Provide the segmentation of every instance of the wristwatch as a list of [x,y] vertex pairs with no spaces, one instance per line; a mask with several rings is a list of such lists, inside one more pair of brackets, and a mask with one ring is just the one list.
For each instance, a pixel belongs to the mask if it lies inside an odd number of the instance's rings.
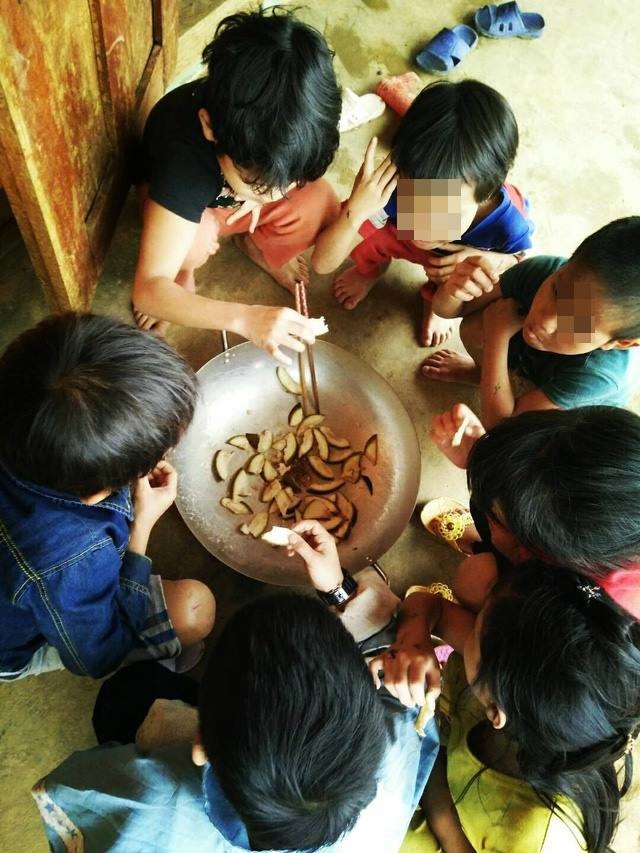
[[322,601],[329,606],[344,607],[349,600],[354,596],[357,591],[357,582],[346,570],[342,569],[343,575],[343,579],[342,583],[333,589],[327,592],[317,590],[317,594]]

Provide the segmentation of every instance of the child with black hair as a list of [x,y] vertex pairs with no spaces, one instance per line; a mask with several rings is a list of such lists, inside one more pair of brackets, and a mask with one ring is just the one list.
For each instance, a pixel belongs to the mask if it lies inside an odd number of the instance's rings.
[[[506,420],[486,432],[469,407],[457,404],[452,410],[434,418],[431,436],[438,446],[457,466],[466,468],[470,496],[470,512],[456,502],[439,500],[427,529],[467,556],[458,567],[453,584],[456,597],[468,608],[478,612],[501,572],[532,557],[566,566],[601,584],[620,605],[640,615],[640,416],[616,407],[592,406],[568,410],[530,411]],[[466,428],[459,447],[451,447],[451,439],[464,423]]]
[[[439,747],[433,722],[422,741],[414,729],[416,711],[405,708],[389,695],[377,695],[356,643],[336,616],[313,597],[280,592],[242,607],[228,620],[210,657],[200,686],[198,718],[193,708],[161,698],[183,694],[192,705],[194,689],[148,662],[118,671],[101,689],[93,719],[99,719],[102,747],[74,754],[36,786],[33,791],[53,851],[66,851],[63,813],[73,824],[75,833],[89,850],[132,851],[144,837],[145,848],[160,853],[275,851],[308,851],[321,849],[327,853],[361,853],[365,850],[391,853],[399,848]],[[327,567],[330,577],[338,560],[335,545]],[[138,712],[136,720],[130,719],[131,694]],[[113,707],[114,696],[127,697]],[[143,754],[132,744],[134,734]],[[127,745],[113,746],[116,737]]]
[[319,236],[312,258],[313,267],[324,274],[335,270],[350,253],[355,264],[335,278],[334,293],[345,309],[353,309],[366,295],[394,258],[402,258],[423,266],[429,280],[422,289],[423,313],[420,341],[425,347],[441,344],[451,335],[452,325],[432,312],[431,301],[436,290],[449,277],[457,264],[470,255],[480,256],[495,274],[516,264],[530,247],[533,227],[528,214],[528,203],[516,188],[504,182],[515,159],[518,145],[518,129],[512,110],[503,96],[487,85],[473,80],[456,82],[436,82],[423,89],[404,116],[393,139],[390,153],[376,169],[374,163],[376,140],[370,142],[350,196],[343,205],[340,217]]
[[[533,853],[604,853],[608,848],[618,820],[620,800],[631,785],[631,753],[640,725],[640,626],[634,617],[615,605],[602,590],[566,568],[530,561],[515,569],[496,586],[478,616],[419,587],[409,588],[400,615],[396,640],[390,649],[369,664],[377,685],[383,671],[385,688],[409,705],[424,701],[424,681],[413,677],[428,659],[433,673],[437,669],[430,633],[446,639],[462,657],[452,655],[445,666],[438,712],[442,749],[422,800],[428,826],[408,835],[401,853],[422,853],[435,849],[432,832],[444,850],[466,853],[481,849]],[[615,763],[624,760],[624,780],[619,786]]]
[[223,19],[202,56],[208,68],[207,76],[169,92],[155,105],[146,123],[136,175],[143,218],[143,228],[133,290],[136,322],[143,328],[161,332],[168,321],[192,327],[233,330],[288,364],[280,346],[300,351],[302,340],[313,343],[313,324],[291,309],[223,302],[196,295],[194,273],[217,249],[222,235],[239,234],[236,245],[280,284],[291,290],[297,280],[308,281],[308,270],[300,253],[314,243],[317,233],[338,215],[340,206],[330,185],[321,178],[338,148],[341,99],[332,64],[332,54],[321,34],[283,10],[235,14]]
[[167,581],[151,573],[151,561],[145,555],[150,531],[175,498],[177,474],[163,458],[190,422],[196,398],[196,378],[187,363],[164,342],[118,321],[93,315],[69,313],[50,317],[17,338],[0,358],[0,560],[3,582],[0,588],[0,680],[11,680],[64,667],[77,674],[102,677],[129,658],[180,658],[171,665],[187,668],[201,652],[201,641],[212,629],[216,604],[208,587],[196,580]]
[[[533,409],[570,408],[590,404],[623,406],[640,383],[640,358],[632,350],[640,344],[640,216],[617,219],[586,238],[569,258],[544,256],[531,258],[498,277],[483,257],[470,257],[461,262],[434,298],[434,310],[442,317],[463,317],[459,333],[469,355],[443,350],[424,360],[423,375],[441,381],[480,383],[483,422],[487,428],[514,414]],[[517,397],[508,371],[514,370],[534,387]]]

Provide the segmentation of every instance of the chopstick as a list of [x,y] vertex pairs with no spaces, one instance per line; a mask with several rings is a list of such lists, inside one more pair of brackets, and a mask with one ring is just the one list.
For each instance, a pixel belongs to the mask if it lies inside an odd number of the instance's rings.
[[[301,351],[298,355],[298,362],[300,378],[300,382],[302,405],[303,414],[306,416],[310,413],[309,401],[306,386],[306,372],[303,354]],[[302,296],[300,290],[301,282],[296,282],[295,287],[295,293],[296,311],[302,315]]]
[[[320,408],[317,378],[312,348],[309,344],[305,343],[305,350],[307,358],[311,380],[313,403],[316,413],[320,414]],[[309,317],[306,289],[303,282],[296,282],[295,287],[296,310],[305,317]],[[300,374],[300,382],[302,394],[302,398],[303,412],[305,409],[305,405],[306,389],[305,384],[306,380],[304,376],[305,371],[302,353],[300,353],[298,359]]]

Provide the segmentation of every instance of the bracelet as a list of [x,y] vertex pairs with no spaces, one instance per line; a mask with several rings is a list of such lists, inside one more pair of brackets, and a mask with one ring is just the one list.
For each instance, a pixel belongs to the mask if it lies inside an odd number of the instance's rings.
[[405,601],[411,594],[418,592],[434,595],[438,595],[449,601],[454,601],[454,596],[452,590],[448,585],[438,581],[432,583],[428,586],[420,585],[413,585],[409,587],[405,593],[404,597]]

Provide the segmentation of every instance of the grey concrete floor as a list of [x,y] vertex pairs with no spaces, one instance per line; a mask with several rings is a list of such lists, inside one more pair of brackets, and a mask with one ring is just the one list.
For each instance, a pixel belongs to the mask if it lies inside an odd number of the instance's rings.
[[[499,89],[513,105],[521,131],[520,153],[511,178],[530,198],[537,227],[536,251],[559,255],[569,253],[584,236],[612,219],[633,213],[640,190],[640,70],[637,59],[640,21],[635,0],[620,0],[615,5],[591,0],[541,1],[526,7],[544,14],[548,29],[541,41],[483,39],[451,79],[477,78]],[[444,494],[466,499],[465,475],[443,459],[428,438],[430,417],[462,400],[477,408],[478,392],[465,386],[426,383],[416,371],[426,352],[416,344],[419,271],[404,262],[394,262],[387,276],[355,312],[344,312],[331,296],[330,277],[314,278],[311,299],[314,314],[324,314],[331,329],[329,340],[357,354],[391,382],[415,423],[422,449],[422,475],[418,503]],[[47,847],[28,793],[31,784],[72,751],[94,744],[89,718],[98,684],[66,673],[54,673],[0,687],[0,848],[15,853],[38,853]],[[421,5],[395,0],[327,0],[299,13],[324,32],[336,51],[336,64],[342,83],[361,93],[372,90],[381,77],[410,69],[417,49],[442,27],[466,20],[476,5],[462,0]],[[217,561],[195,541],[174,509],[156,525],[150,548],[156,571],[170,578],[194,576],[208,583],[218,598],[219,624],[241,603],[266,591],[263,585],[235,573]],[[0,346],[47,314],[43,296],[18,235],[5,228],[0,255]],[[198,275],[199,292],[231,300],[266,304],[289,303],[287,294],[227,243]],[[129,291],[135,264],[139,227],[133,193],[125,208],[95,297],[94,310],[130,321]],[[449,577],[457,561],[455,554],[426,536],[415,519],[382,560],[398,592],[411,583]],[[397,123],[389,109],[379,120],[345,135],[329,176],[342,196],[347,194],[370,135],[377,134],[385,148]],[[172,328],[168,339],[198,368],[220,351],[218,333]],[[629,805],[614,846],[618,853],[640,850],[640,826]],[[433,78],[420,74],[425,84]]]

